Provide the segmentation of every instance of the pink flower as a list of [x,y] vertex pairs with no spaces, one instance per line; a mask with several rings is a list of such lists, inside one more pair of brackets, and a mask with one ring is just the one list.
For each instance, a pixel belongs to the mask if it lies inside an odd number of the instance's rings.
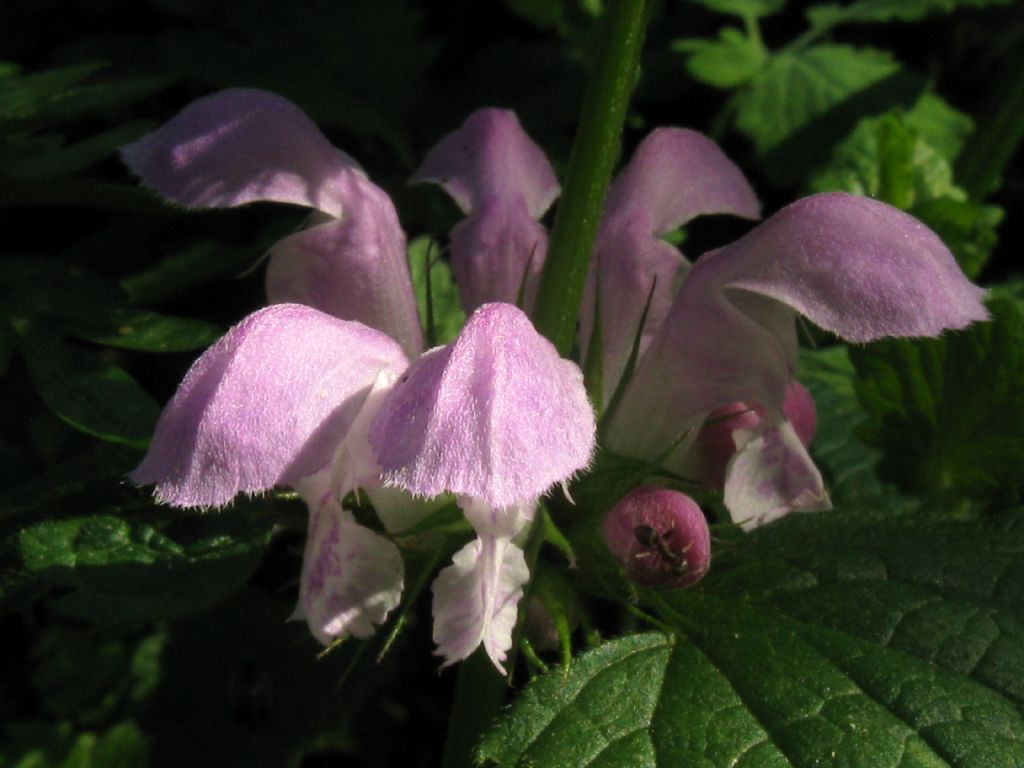
[[[349,156],[334,148],[303,113],[284,99],[258,90],[229,90],[198,100],[157,131],[123,150],[124,159],[146,185],[178,205],[225,208],[265,199],[313,208],[309,226],[272,247],[266,287],[272,305],[245,318],[196,362],[162,415],[149,453],[131,476],[138,483],[155,483],[157,498],[174,506],[221,506],[238,494],[294,487],[310,507],[310,525],[297,612],[322,642],[347,634],[366,637],[399,601],[403,578],[401,555],[390,538],[359,525],[343,504],[350,490],[366,491],[392,534],[423,516],[427,500],[452,493],[477,534],[434,583],[434,638],[446,664],[465,658],[481,644],[499,669],[506,656],[528,568],[516,540],[528,526],[540,497],[587,466],[594,448],[595,420],[577,364],[562,359],[515,304],[531,308],[548,243],[541,218],[560,191],[550,165],[510,112],[482,109],[437,145],[413,179],[440,184],[468,217],[452,231],[451,263],[470,316],[458,339],[425,353],[401,230],[393,204]],[[738,403],[757,409],[758,419],[722,428],[729,458],[722,479],[725,502],[735,521],[751,528],[795,509],[825,509],[828,495],[785,406],[796,368],[795,318],[800,314],[849,341],[862,342],[888,335],[927,336],[985,318],[980,289],[970,284],[935,234],[907,215],[876,201],[844,194],[810,196],[777,213],[738,241],[690,263],[661,237],[697,215],[723,212],[756,219],[760,206],[741,173],[711,141],[691,131],[659,128],[644,141],[610,188],[581,312],[582,350],[599,356],[604,382],[597,406],[608,409],[637,338],[641,355],[607,421],[607,449],[698,477],[703,472],[698,434],[707,420]]]
[[[317,209],[313,226],[276,244],[266,278],[271,301],[302,301],[275,304],[244,319],[195,363],[161,417],[148,455],[130,477],[139,484],[155,483],[158,499],[176,506],[220,506],[239,493],[257,493],[282,484],[296,488],[311,508],[298,611],[322,643],[347,633],[364,638],[398,602],[404,576],[400,554],[390,539],[359,525],[343,506],[346,493],[359,487],[373,494],[390,485],[408,492],[396,508],[381,509],[382,522],[399,527],[424,508],[412,499],[453,493],[478,535],[438,577],[434,586],[435,639],[446,664],[465,658],[481,643],[499,669],[507,651],[528,569],[514,538],[528,525],[540,496],[590,463],[596,425],[577,365],[561,359],[520,310],[509,304],[480,302],[455,341],[420,355],[422,344],[402,233],[391,202],[348,156],[334,149],[306,117],[289,102],[261,91],[231,90],[199,100],[153,134],[124,149],[125,160],[146,184],[176,203],[199,206],[234,206],[257,200],[290,202]],[[532,147],[514,119],[504,114],[490,136],[496,143]],[[474,185],[456,186],[476,201]],[[547,163],[534,147],[533,160]]]

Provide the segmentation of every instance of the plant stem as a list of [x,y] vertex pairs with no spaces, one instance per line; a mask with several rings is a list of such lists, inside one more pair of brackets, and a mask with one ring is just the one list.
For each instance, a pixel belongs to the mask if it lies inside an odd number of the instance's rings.
[[558,208],[539,289],[534,321],[537,329],[551,340],[563,356],[567,356],[572,348],[579,309],[593,245],[613,167],[617,157],[628,104],[635,83],[648,12],[648,0],[616,0],[610,3],[596,63],[585,95],[563,195]]

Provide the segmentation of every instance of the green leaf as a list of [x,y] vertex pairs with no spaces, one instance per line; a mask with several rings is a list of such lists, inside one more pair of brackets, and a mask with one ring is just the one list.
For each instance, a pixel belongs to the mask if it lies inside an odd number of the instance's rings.
[[161,408],[123,369],[105,360],[97,353],[62,341],[54,335],[23,321],[15,325],[19,338],[19,347],[39,396],[54,413],[73,427],[103,440],[143,448],[147,446]]
[[[325,655],[303,622],[287,621],[295,606],[291,595],[272,596],[245,589],[239,595],[212,610],[172,622],[161,658],[162,678],[147,702],[142,724],[152,740],[151,765],[155,768],[225,768],[232,765],[250,768],[277,768],[300,765],[303,753],[345,745],[350,752],[357,733],[366,738],[367,721],[351,723],[355,713],[367,714],[367,697],[377,694],[369,703],[397,712],[392,718],[406,717],[409,689],[400,699],[386,697],[374,687],[394,678],[397,659],[412,657],[399,637],[399,652],[388,656],[382,664],[362,664],[339,685],[360,645],[352,640]],[[378,736],[395,739],[398,724]],[[397,723],[393,718],[377,724],[370,719],[369,726]]]
[[825,480],[831,499],[836,506],[897,501],[875,476],[875,466],[882,455],[878,449],[869,447],[856,437],[856,428],[868,418],[859,402],[854,389],[855,370],[845,346],[838,345],[819,350],[801,350],[798,378],[810,391],[815,403],[818,418],[817,431],[811,446],[811,453]]
[[[413,240],[409,246],[410,268],[420,317],[426,325],[431,314],[427,312],[430,304],[434,325],[434,344],[445,344],[455,338],[465,323],[466,316],[462,307],[449,263],[440,256],[440,249],[430,237],[422,236]],[[430,263],[429,278],[430,297],[428,297],[427,259]]]
[[824,765],[1014,768],[1024,752],[1024,613],[1021,600],[1024,569],[1024,514],[1018,511],[986,522],[929,524],[929,518],[859,512],[794,515],[741,540],[720,554],[701,591],[641,596],[674,626],[674,633],[631,635],[582,654],[567,671],[555,671],[531,683],[479,746],[478,758],[506,766],[758,766],[809,768]]
[[673,49],[689,55],[686,62],[687,70],[695,79],[721,89],[733,89],[752,79],[767,59],[765,50],[737,29],[730,27],[720,29],[718,39],[714,40],[699,38],[678,40],[673,43]]
[[883,341],[850,353],[858,372],[857,393],[870,419],[859,432],[864,440],[884,452],[878,474],[908,492],[952,503],[965,501],[970,496],[977,502],[1021,487],[1024,460],[1024,389],[1020,385],[1024,378],[1024,314],[1014,301],[997,297],[988,303],[994,319],[939,339]]
[[127,123],[102,132],[69,146],[64,146],[63,137],[51,135],[38,135],[17,137],[0,145],[0,166],[6,176],[16,178],[31,178],[36,177],[55,178],[66,177],[113,155],[119,147],[132,141],[153,127],[149,121]]
[[70,331],[81,338],[100,344],[126,349],[151,352],[179,352],[205,348],[218,339],[224,332],[220,327],[208,322],[193,319],[172,317],[151,312],[110,307],[101,318],[103,328],[98,321],[93,327],[71,327]]
[[786,0],[690,0],[696,3],[716,12],[738,16],[742,18],[768,16],[781,12],[786,4]]
[[921,201],[911,209],[912,213],[935,231],[953,252],[966,275],[970,278],[976,278],[987,262],[998,241],[997,230],[1004,217],[1004,210],[997,206],[946,197]]
[[106,514],[45,521],[24,528],[19,534],[18,544],[26,571],[50,586],[71,587],[75,590],[59,599],[56,607],[64,613],[97,621],[140,620],[181,615],[214,605],[240,589],[260,562],[271,533],[273,519],[255,508],[232,509],[212,515],[176,513],[172,522],[144,518],[136,511],[130,519]]
[[1000,208],[967,202],[965,192],[955,185],[950,161],[931,146],[911,125],[909,115],[892,112],[879,117],[862,119],[852,133],[835,148],[827,165],[810,177],[809,186],[812,191],[845,191],[877,198],[910,212],[937,231],[956,256],[967,276],[977,275],[997,241],[996,229],[1003,216]]
[[949,162],[955,161],[974,130],[974,122],[971,117],[954,108],[941,98],[931,92],[925,92],[912,107],[903,114],[906,125],[915,131],[934,149]]
[[753,142],[766,167],[780,184],[798,183],[804,173],[826,157],[836,136],[845,136],[863,115],[881,112],[898,105],[910,106],[916,101],[925,85],[924,81],[902,73],[899,66],[887,53],[838,45],[817,45],[805,49],[773,55],[768,63],[736,97],[736,127]]
[[145,735],[133,721],[123,721],[100,734],[92,732],[75,733],[69,723],[16,722],[4,724],[8,735],[0,746],[0,766],[14,768],[143,768],[147,763],[148,745]]
[[947,13],[962,9],[978,8],[990,5],[1006,5],[1014,0],[859,0],[848,5],[828,4],[813,6],[805,12],[811,27],[824,30],[846,23],[882,23],[892,21],[917,21],[934,14]]

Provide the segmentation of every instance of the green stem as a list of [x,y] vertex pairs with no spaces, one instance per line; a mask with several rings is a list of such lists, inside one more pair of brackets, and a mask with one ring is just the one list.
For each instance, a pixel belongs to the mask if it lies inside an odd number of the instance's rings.
[[558,209],[539,289],[534,320],[537,329],[551,340],[563,356],[567,356],[572,348],[579,309],[593,245],[613,168],[618,156],[621,134],[635,81],[648,13],[648,0],[615,0],[610,3],[596,64],[585,94],[565,187]]

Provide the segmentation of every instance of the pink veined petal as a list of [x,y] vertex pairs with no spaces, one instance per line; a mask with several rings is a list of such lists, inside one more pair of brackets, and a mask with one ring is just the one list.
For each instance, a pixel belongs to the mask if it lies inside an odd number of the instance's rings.
[[781,419],[767,419],[752,430],[738,430],[736,435],[739,448],[729,463],[726,474],[724,501],[733,520],[747,531],[786,515],[790,510],[815,511],[830,509],[831,505],[820,474],[790,423]]
[[495,509],[478,500],[464,498],[459,500],[479,537],[455,554],[452,565],[441,571],[433,585],[434,642],[439,646],[435,652],[445,658],[443,667],[465,659],[481,644],[499,671],[506,674],[502,665],[512,642],[512,633],[517,619],[517,606],[529,577],[529,573],[522,550],[511,541],[532,517],[535,501],[507,509]]
[[295,616],[305,618],[313,635],[324,645],[329,645],[334,639],[347,635],[362,638],[371,637],[377,624],[382,624],[390,611],[398,605],[403,588],[404,570],[402,558],[395,544],[384,537],[356,523],[351,513],[345,509],[328,493],[317,502],[310,502],[310,521],[300,584],[300,606]]
[[129,477],[138,484],[155,483],[157,499],[175,506],[220,506],[239,493],[263,491],[283,482],[290,484],[323,468],[354,419],[380,370],[402,371],[408,363],[398,343],[377,331],[353,322],[342,321],[305,306],[284,304],[268,307],[247,317],[200,357],[192,367],[159,420],[148,454]]
[[444,137],[430,152],[410,181],[417,183],[430,182],[442,186],[466,214],[475,213],[489,199],[511,200],[522,199],[531,218],[539,220],[561,191],[554,172],[542,151],[523,130],[515,114],[507,110],[489,108],[479,110],[470,115],[460,128]]
[[383,331],[399,342],[410,358],[420,354],[423,348],[422,335],[406,251],[406,242],[392,201],[379,187],[364,179],[358,179],[351,184],[353,192],[348,198],[343,219],[329,219],[281,240],[272,247],[266,278],[267,297],[273,303],[293,302],[307,304],[344,320],[354,320]]
[[492,197],[473,216],[457,224],[452,231],[450,242],[451,263],[463,306],[468,313],[487,303],[498,301],[513,304],[520,304],[528,311],[532,308],[548,245],[548,237],[545,228],[530,217],[521,199],[505,200]]
[[578,366],[559,357],[553,345],[536,332],[527,317],[519,310],[508,304],[487,304],[472,314],[456,341],[430,351],[413,364],[391,392],[371,429],[370,439],[384,472],[385,482],[422,496],[435,496],[445,491],[477,498],[499,509],[541,497],[552,485],[564,481],[588,464],[594,447],[595,423]]
[[743,174],[712,140],[692,130],[660,127],[648,135],[611,186],[588,277],[581,317],[581,349],[588,355],[594,320],[596,290],[600,284],[602,363],[605,405],[611,397],[628,361],[649,294],[652,298],[641,338],[640,352],[646,349],[652,336],[667,316],[673,296],[677,272],[688,263],[677,249],[660,239],[667,233],[699,215],[725,213],[753,219],[760,216],[760,204]]
[[984,291],[968,282],[939,238],[917,220],[892,207],[867,198],[837,193],[804,198],[779,212],[737,242],[702,257],[689,272],[667,318],[639,364],[609,429],[609,445],[617,451],[641,458],[658,458],[678,442],[666,464],[678,468],[690,441],[706,415],[716,407],[737,401],[757,403],[779,414],[796,364],[797,345],[794,320],[797,312],[845,339],[862,342],[885,336],[932,336],[988,317],[980,301]]
[[142,183],[170,201],[189,207],[231,207],[262,200],[308,205],[339,218],[352,196],[358,197],[365,175],[353,158],[334,148],[306,115],[292,103],[267,91],[229,88],[193,102],[161,128],[122,149],[122,157],[131,170],[141,178]]

